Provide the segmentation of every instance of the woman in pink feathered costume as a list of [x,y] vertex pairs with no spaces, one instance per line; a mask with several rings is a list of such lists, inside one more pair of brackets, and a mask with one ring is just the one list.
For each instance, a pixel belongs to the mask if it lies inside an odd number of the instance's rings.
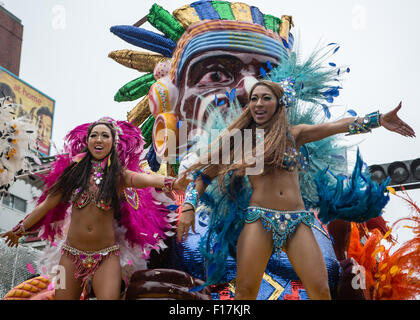
[[[120,295],[122,269],[128,265],[145,268],[145,262],[151,250],[164,248],[163,241],[171,232],[176,207],[164,193],[177,189],[185,189],[187,181],[140,172],[139,165],[144,143],[139,129],[126,122],[114,120],[110,118],[103,118],[96,122],[78,126],[65,137],[65,153],[57,156],[50,172],[44,179],[46,187],[38,202],[38,206],[12,230],[2,235],[10,246],[17,246],[18,240],[26,231],[35,230],[41,227],[40,236],[52,242],[48,259],[51,260],[51,251],[55,252],[56,262],[65,269],[65,285],[56,286],[55,299],[79,299],[86,281],[91,278],[91,283],[97,299],[119,299]],[[60,244],[55,243],[60,236],[65,238]],[[62,228],[69,223],[68,230]]]

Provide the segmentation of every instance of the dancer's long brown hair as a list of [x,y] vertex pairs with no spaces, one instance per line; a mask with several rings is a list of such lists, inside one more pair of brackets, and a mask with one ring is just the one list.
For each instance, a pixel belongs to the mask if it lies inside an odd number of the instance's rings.
[[[254,168],[257,162],[247,163],[243,157],[240,163],[233,163],[235,147],[239,148],[229,141],[230,145],[230,160],[229,164],[222,164],[222,144],[223,138],[235,129],[236,133],[232,134],[232,138],[237,134],[242,134],[242,138],[244,137],[244,129],[252,129],[253,143],[252,157],[256,157],[256,139],[255,135],[257,126],[251,114],[248,103],[245,107],[243,113],[228,127],[227,131],[223,134],[213,143],[209,147],[210,152],[202,157],[202,161],[192,166],[186,173],[202,170],[211,176],[217,175],[219,180],[219,186],[223,185],[223,180],[225,175],[232,171],[234,176],[244,176],[246,168]],[[255,89],[260,86],[266,86],[273,93],[277,100],[277,109],[271,120],[257,129],[264,129],[264,170],[261,174],[268,174],[274,169],[282,165],[287,142],[287,138],[286,134],[289,128],[287,118],[286,108],[281,99],[285,93],[280,85],[274,82],[264,80],[256,83],[251,89],[249,93],[248,100],[249,101]],[[242,139],[242,154],[251,154],[244,149],[244,139]],[[219,164],[202,164],[205,163],[211,163],[211,159],[215,160],[218,156]],[[210,151],[217,147],[217,151]]]

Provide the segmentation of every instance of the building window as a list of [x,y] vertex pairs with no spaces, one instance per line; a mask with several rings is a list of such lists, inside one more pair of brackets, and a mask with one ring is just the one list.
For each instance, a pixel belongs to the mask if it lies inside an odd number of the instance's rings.
[[26,213],[26,207],[27,205],[26,200],[20,198],[14,195],[10,194],[7,194],[9,195],[3,197],[3,205],[10,208],[15,209],[22,212]]

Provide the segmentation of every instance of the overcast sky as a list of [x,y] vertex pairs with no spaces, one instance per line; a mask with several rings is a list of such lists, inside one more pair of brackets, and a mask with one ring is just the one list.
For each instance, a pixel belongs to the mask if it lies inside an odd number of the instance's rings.
[[[23,21],[24,29],[20,78],[56,100],[52,140],[61,148],[63,138],[67,132],[77,125],[96,120],[105,115],[124,121],[127,113],[135,106],[136,102],[117,103],[112,100],[119,87],[140,76],[138,72],[124,67],[107,57],[109,52],[122,49],[139,49],[114,36],[109,30],[112,25],[134,24],[148,13],[149,9],[155,1],[170,12],[190,2],[177,0],[154,1],[143,0],[0,0],[4,7]],[[332,62],[350,67],[351,71],[343,85],[344,89],[336,102],[338,106],[332,112],[333,118],[342,115],[345,107],[353,109],[362,115],[379,109],[383,112],[389,111],[403,101],[403,107],[400,113],[401,118],[410,124],[420,137],[420,91],[418,87],[418,78],[420,71],[418,24],[418,15],[420,4],[419,0],[402,0],[398,2],[389,0],[302,0],[284,1],[255,0],[244,2],[258,7],[262,12],[280,17],[285,14],[293,16],[295,27],[292,32],[299,41],[303,57],[307,56],[318,44],[339,43],[341,47]],[[349,143],[360,142],[359,146],[364,159],[369,165],[416,158],[420,158],[420,140],[403,137],[380,128],[371,134],[348,138]],[[390,222],[409,213],[402,201],[391,195],[392,199],[383,217]],[[405,229],[400,229],[400,240],[407,239],[412,235]],[[417,203],[420,198],[420,191],[409,192]],[[147,23],[144,27],[152,29]]]

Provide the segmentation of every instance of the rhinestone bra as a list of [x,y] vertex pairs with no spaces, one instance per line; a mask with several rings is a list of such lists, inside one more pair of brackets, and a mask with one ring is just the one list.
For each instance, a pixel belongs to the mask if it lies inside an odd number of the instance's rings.
[[82,193],[82,188],[80,187],[76,189],[72,192],[71,200],[75,208],[81,209],[87,206],[92,200],[98,208],[105,211],[108,211],[112,209],[111,205],[111,200],[106,201],[103,199],[96,201],[96,193],[99,188],[99,186],[103,180],[104,172],[103,168],[100,162],[96,161],[92,161],[92,173],[90,179],[92,185],[96,192],[88,191],[83,191]]
[[91,202],[93,201],[98,208],[102,210],[107,211],[111,210],[112,208],[110,204],[112,200],[106,201],[102,199],[98,201],[95,200],[95,194],[91,192],[87,191],[82,192],[82,188],[76,188],[72,193],[71,200],[73,203],[74,207],[81,209],[85,207]]
[[286,148],[284,155],[284,159],[281,167],[289,171],[294,171],[296,167],[300,170],[305,171],[307,170],[309,163],[309,154],[306,146],[302,146],[299,152],[296,147],[295,141],[292,135],[287,132],[287,136],[291,141],[293,145]]

